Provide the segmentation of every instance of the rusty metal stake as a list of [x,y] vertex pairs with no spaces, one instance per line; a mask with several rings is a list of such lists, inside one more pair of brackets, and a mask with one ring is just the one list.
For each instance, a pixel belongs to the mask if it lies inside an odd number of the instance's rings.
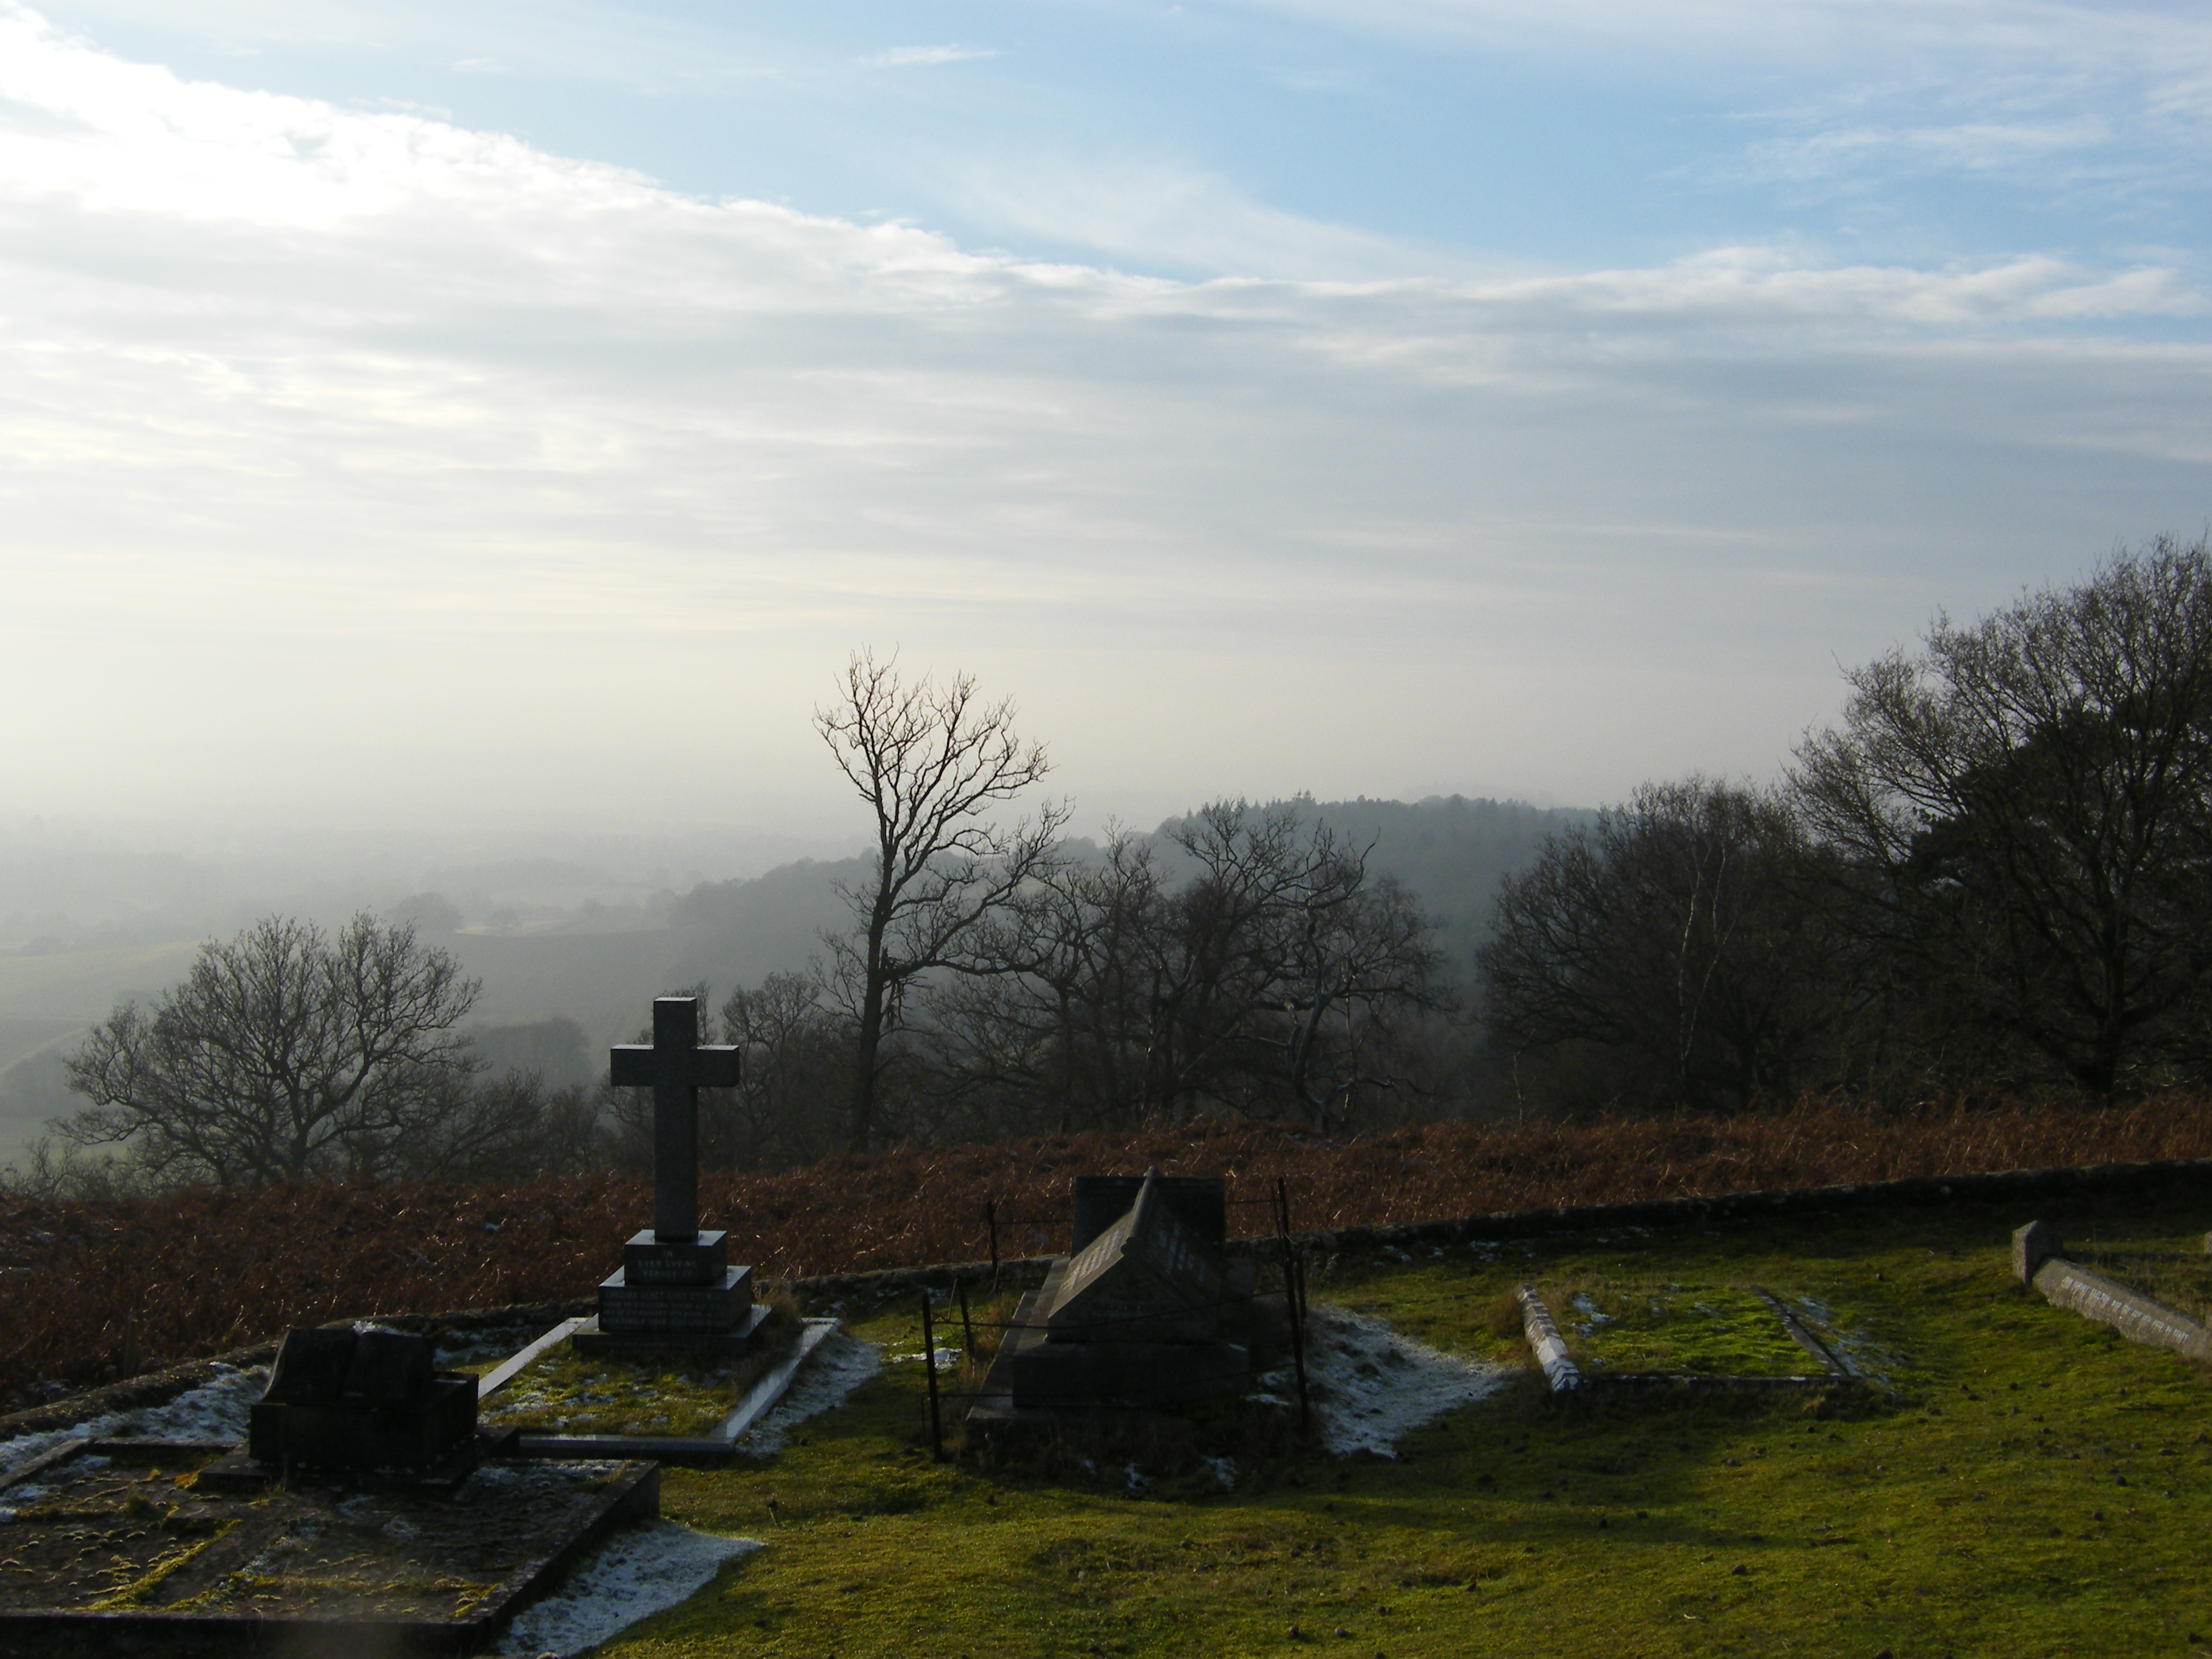
[[925,1288],[921,1293],[922,1332],[933,1456],[940,1462],[944,1457],[939,1407],[939,1394],[934,1357],[935,1346],[929,1293]]

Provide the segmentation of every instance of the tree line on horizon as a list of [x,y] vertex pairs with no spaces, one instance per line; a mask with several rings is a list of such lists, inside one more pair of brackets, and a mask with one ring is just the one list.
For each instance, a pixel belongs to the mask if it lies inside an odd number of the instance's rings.
[[[1018,737],[1011,701],[985,702],[969,677],[902,678],[896,663],[858,652],[817,727],[875,823],[865,877],[840,889],[852,919],[814,964],[702,1002],[702,1036],[743,1050],[740,1086],[702,1094],[702,1155],[721,1168],[789,1164],[842,1150],[1242,1115],[1289,1120],[1328,1133],[1430,1116],[1741,1110],[1823,1091],[1877,1104],[1983,1093],[2141,1091],[2203,1081],[2212,1041],[2212,544],[2164,537],[1967,625],[1939,616],[1920,643],[1850,672],[1841,719],[1802,741],[1781,782],[1765,788],[1702,776],[1646,783],[1628,801],[1559,829],[1498,887],[1469,984],[1453,973],[1419,896],[1370,867],[1372,851],[1298,806],[1216,803],[1155,835],[1072,842],[1063,801],[1008,825],[1000,814],[1049,775],[1045,748]],[[335,933],[278,917],[203,950],[186,978],[148,1008],[119,1007],[68,1063],[86,1101],[16,1183],[258,1186],[310,1176],[488,1177],[649,1162],[649,1102],[488,1062],[459,1030],[478,988],[408,924],[362,916]]]

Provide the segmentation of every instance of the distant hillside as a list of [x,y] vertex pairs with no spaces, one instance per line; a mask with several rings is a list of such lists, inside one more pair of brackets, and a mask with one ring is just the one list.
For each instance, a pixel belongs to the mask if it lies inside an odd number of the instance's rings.
[[[1539,808],[1522,802],[1468,799],[1456,795],[1412,803],[1363,799],[1320,803],[1305,798],[1268,805],[1292,806],[1304,817],[1328,825],[1357,848],[1372,848],[1368,861],[1371,872],[1393,876],[1421,897],[1437,927],[1440,945],[1462,978],[1471,977],[1474,951],[1487,934],[1492,902],[1502,878],[1530,865],[1547,836],[1595,818],[1594,811],[1575,808]],[[1155,834],[1164,839],[1185,820],[1170,818]]]
[[[1542,809],[1522,803],[1453,797],[1411,803],[1364,799],[1321,803],[1305,798],[1261,806],[1289,805],[1304,818],[1327,823],[1357,848],[1368,849],[1370,871],[1395,877],[1422,898],[1437,927],[1440,943],[1460,976],[1471,974],[1474,951],[1486,934],[1492,897],[1502,878],[1530,864],[1547,836],[1595,816],[1582,809]],[[754,878],[701,884],[676,903],[669,922],[685,935],[675,975],[681,983],[706,980],[719,991],[756,982],[770,971],[797,969],[821,951],[819,934],[848,927],[850,919],[833,884],[866,879],[867,861],[855,858],[831,862],[800,860]],[[1185,818],[1165,819],[1147,839],[1163,844]]]
[[[595,1075],[607,1042],[626,1041],[647,1021],[652,997],[704,981],[718,999],[777,971],[798,970],[822,951],[820,935],[850,925],[834,884],[865,878],[865,860],[786,863],[757,878],[697,884],[658,916],[588,903],[558,920],[514,931],[426,931],[426,941],[452,951],[484,988],[473,1017],[479,1027],[509,1028],[496,1040],[510,1046],[537,1039],[531,1028],[554,1019],[573,1020],[586,1063]],[[1456,797],[1411,803],[1381,800],[1283,802],[1370,852],[1370,869],[1396,877],[1425,901],[1455,973],[1468,975],[1499,879],[1531,861],[1547,835],[1594,816],[1581,811]],[[150,1000],[188,967],[199,940],[179,939],[147,946],[0,955],[0,1163],[15,1156],[50,1116],[75,1104],[58,1085],[58,1059],[119,1000]],[[570,1073],[571,1061],[505,1056],[499,1060]],[[1169,819],[1152,834],[1161,842],[1182,820]],[[550,879],[562,872],[533,867],[523,872]]]

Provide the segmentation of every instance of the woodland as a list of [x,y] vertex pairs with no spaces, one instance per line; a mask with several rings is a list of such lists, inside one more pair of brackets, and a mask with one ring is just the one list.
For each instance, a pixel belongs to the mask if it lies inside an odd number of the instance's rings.
[[[1657,779],[1595,815],[1565,815],[1496,883],[1479,918],[1446,917],[1374,858],[1377,837],[1302,803],[1216,802],[1153,833],[1072,839],[1045,746],[1018,733],[1012,701],[857,652],[817,729],[873,822],[873,849],[838,887],[846,915],[812,961],[717,995],[709,984],[638,988],[701,996],[702,1037],[741,1049],[742,1083],[702,1097],[702,1151],[709,1167],[736,1170],[800,1166],[830,1154],[1226,1121],[1277,1122],[1328,1136],[1447,1119],[1492,1123],[1768,1111],[1815,1099],[1877,1112],[1981,1100],[2122,1101],[2202,1086],[2212,1046],[2212,544],[2163,538],[1968,623],[1939,616],[1917,643],[1847,672],[1840,717],[1802,738],[1778,782]],[[465,1025],[479,988],[414,920],[365,914],[335,929],[281,915],[203,948],[179,984],[118,1007],[66,1062],[78,1106],[12,1180],[31,1195],[262,1188],[311,1178],[510,1180],[644,1166],[645,1103],[514,1045],[477,1044]]]

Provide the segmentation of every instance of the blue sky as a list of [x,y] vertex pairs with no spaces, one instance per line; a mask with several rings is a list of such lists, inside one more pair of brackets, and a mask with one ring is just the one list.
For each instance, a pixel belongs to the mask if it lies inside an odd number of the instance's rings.
[[[2191,9],[1976,3],[1437,5],[1084,3],[594,6],[216,3],[190,8],[99,0],[44,11],[117,53],[238,88],[437,113],[470,129],[513,133],[552,152],[631,167],[678,191],[776,201],[812,214],[914,219],[971,246],[1193,275],[1253,274],[1237,256],[1340,274],[1495,264],[1650,264],[1727,243],[1790,241],[1838,259],[1939,261],[2039,252],[2094,258],[2201,259],[2207,223],[2207,25]],[[1259,238],[1242,249],[1218,216],[1304,221],[1313,241],[1294,255]],[[1151,198],[1177,188],[1212,234]]]
[[[2197,533],[2212,513],[2212,342],[2206,328],[2212,29],[2201,9],[2020,3],[1398,3],[657,6],[0,1],[0,692],[26,714],[8,740],[26,811],[392,819],[843,823],[808,714],[862,642],[1016,693],[1084,813],[1145,820],[1216,793],[1482,792],[1592,802],[1692,768],[1766,778],[1836,702],[1837,669],[2162,530]],[[669,781],[641,806],[602,781],[659,767]],[[130,769],[87,763],[118,732],[139,739]]]

